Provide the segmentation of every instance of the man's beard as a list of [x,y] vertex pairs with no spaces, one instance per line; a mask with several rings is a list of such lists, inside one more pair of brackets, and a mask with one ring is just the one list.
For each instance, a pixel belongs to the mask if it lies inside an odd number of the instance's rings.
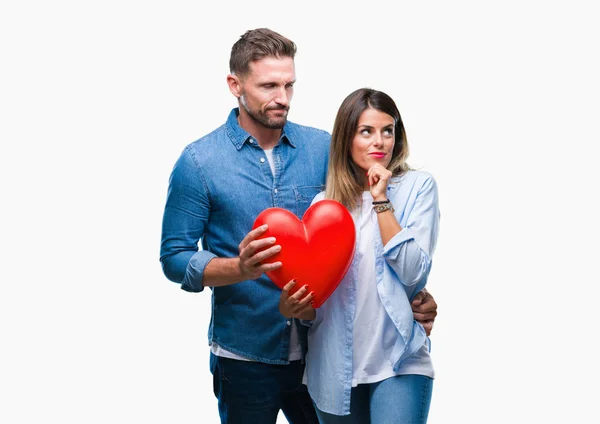
[[[287,114],[279,118],[270,118],[263,112],[259,110],[251,110],[247,105],[243,94],[240,98],[240,103],[244,108],[251,119],[267,128],[272,129],[282,129],[285,125],[287,121]],[[283,106],[279,107],[266,109],[269,110],[283,110],[288,111],[289,107],[284,107]]]

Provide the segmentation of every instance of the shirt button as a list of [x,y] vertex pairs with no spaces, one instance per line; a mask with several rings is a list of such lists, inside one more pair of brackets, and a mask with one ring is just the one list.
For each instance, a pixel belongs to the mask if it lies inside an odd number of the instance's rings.
[[263,163],[265,162],[265,159],[264,158],[260,158],[260,162]]
[[250,145],[251,144],[255,143],[254,142],[254,141],[251,137],[249,140]]
[[278,193],[278,189],[274,189],[274,193],[277,194]]
[[290,326],[291,325],[291,321],[287,321],[287,325]]

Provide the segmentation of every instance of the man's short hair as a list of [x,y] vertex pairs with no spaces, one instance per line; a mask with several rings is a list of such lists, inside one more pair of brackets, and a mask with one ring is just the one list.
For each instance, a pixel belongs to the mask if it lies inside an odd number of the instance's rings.
[[259,28],[246,31],[232,47],[229,66],[230,66],[230,73],[242,77],[248,74],[250,70],[250,63],[268,57],[274,57],[276,58],[289,57],[293,59],[296,53],[296,47],[295,43],[278,33],[267,28]]

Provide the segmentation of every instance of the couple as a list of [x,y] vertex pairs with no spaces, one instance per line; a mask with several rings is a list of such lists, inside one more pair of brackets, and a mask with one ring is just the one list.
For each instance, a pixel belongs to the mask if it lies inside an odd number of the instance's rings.
[[[233,109],[224,125],[184,149],[171,174],[164,216],[160,257],[165,275],[188,291],[201,292],[206,285],[212,289],[212,313],[209,335],[214,390],[222,423],[275,423],[281,409],[290,423],[344,423],[427,422],[433,373],[427,340],[438,307],[424,288],[430,268],[439,217],[435,182],[427,173],[411,171],[405,163],[408,149],[401,117],[392,99],[382,92],[362,88],[349,95],[340,106],[331,137],[327,132],[286,121],[293,92],[295,43],[268,28],[247,31],[232,47],[227,82],[240,107]],[[281,267],[282,263],[260,264],[281,249],[273,238],[259,239],[265,229],[250,230],[258,213],[271,206],[292,210],[300,219],[310,204],[323,198],[338,200],[352,212],[358,232],[357,249],[351,269],[332,296],[317,310],[310,308],[310,286],[288,296],[292,282],[282,292],[263,273]]]

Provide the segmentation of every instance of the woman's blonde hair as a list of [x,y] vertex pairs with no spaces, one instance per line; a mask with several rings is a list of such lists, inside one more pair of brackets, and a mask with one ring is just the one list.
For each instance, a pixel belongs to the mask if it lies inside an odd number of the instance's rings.
[[358,126],[359,119],[364,110],[371,108],[390,115],[394,120],[395,144],[392,153],[392,158],[387,168],[395,177],[411,169],[406,162],[409,152],[405,130],[399,110],[391,97],[383,92],[367,88],[361,88],[348,95],[342,103],[337,113],[332,134],[330,149],[326,190],[326,198],[336,200],[351,210],[359,205],[362,197],[364,177],[363,172],[354,162],[351,155],[351,149]]

